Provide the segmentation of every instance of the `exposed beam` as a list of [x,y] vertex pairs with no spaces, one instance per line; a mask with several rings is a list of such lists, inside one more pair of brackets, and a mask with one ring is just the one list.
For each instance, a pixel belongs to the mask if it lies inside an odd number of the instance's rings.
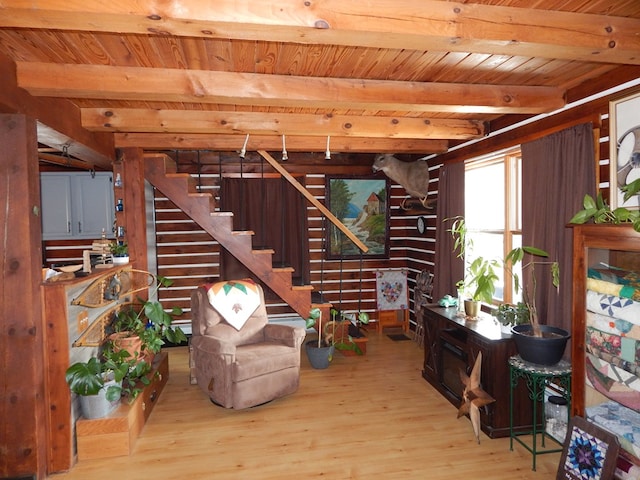
[[510,113],[543,113],[561,108],[565,104],[563,91],[555,87],[482,85],[469,84],[330,78],[193,70],[62,64],[35,62],[17,62],[18,85],[33,95],[39,96],[96,99],[142,100],[164,102],[182,102],[263,106],[366,110],[373,111],[404,111],[505,114]]
[[233,112],[174,110],[83,108],[81,112],[83,126],[91,131],[135,132],[153,132],[229,134],[235,133],[273,135],[344,136],[384,138],[388,137],[424,139],[466,139],[483,137],[485,131],[483,122],[471,120],[414,118],[406,117],[374,117],[278,113]]
[[60,29],[107,32],[257,40],[423,50],[500,54],[624,64],[640,64],[640,39],[637,34],[640,29],[640,20],[621,17],[480,4],[471,4],[434,0],[403,0],[371,2],[354,2],[339,0],[304,2],[297,0],[281,0],[277,3],[242,0],[159,2],[155,0],[142,0],[135,2],[67,2],[60,0],[2,0],[0,8],[0,27]]
[[[114,133],[116,147],[120,148],[129,147],[138,147],[151,150],[166,149],[198,149],[224,151],[240,151],[246,139],[246,135],[227,135],[191,134],[187,133],[175,134],[130,132],[130,133]],[[330,152],[348,152],[371,153],[385,152],[425,154],[430,153],[445,153],[450,143],[446,140],[384,138],[330,137]],[[324,152],[326,148],[326,137],[295,136],[286,138],[286,147],[288,151],[315,152]],[[250,135],[247,146],[248,151],[264,150],[277,151],[282,149],[282,137],[275,135]]]
[[16,85],[15,63],[0,53],[0,112],[13,113],[22,113],[38,120],[38,141],[60,151],[66,150],[68,154],[83,160],[92,165],[106,169],[111,169],[111,162],[115,160],[115,149],[112,135],[98,132],[90,132],[80,126],[80,110],[72,103],[66,99],[46,98],[33,97],[27,92]]

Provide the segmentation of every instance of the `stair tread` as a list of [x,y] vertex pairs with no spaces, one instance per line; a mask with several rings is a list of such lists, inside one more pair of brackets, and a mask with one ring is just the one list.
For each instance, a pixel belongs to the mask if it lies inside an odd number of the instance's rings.
[[233,230],[232,233],[232,235],[239,235],[237,236],[244,235],[255,235],[255,232],[250,230]]
[[258,254],[273,254],[276,252],[272,249],[260,249],[256,250],[252,250],[252,253],[257,255]]

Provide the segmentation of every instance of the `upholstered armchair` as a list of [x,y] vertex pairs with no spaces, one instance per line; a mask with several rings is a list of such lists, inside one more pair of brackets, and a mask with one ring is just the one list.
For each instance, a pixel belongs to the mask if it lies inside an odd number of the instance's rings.
[[226,408],[241,409],[259,405],[294,392],[298,389],[300,369],[300,349],[306,333],[304,328],[268,323],[263,291],[261,287],[249,281],[230,281],[197,287],[191,294],[192,334],[190,342],[190,360],[192,377],[213,402]]

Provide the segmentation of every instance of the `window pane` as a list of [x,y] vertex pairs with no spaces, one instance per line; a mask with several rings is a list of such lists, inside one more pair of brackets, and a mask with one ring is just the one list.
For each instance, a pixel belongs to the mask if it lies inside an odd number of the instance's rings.
[[467,226],[470,230],[476,229],[491,230],[505,230],[504,219],[505,206],[504,187],[505,183],[504,172],[504,164],[500,162],[494,164],[468,169],[465,175],[465,215]]

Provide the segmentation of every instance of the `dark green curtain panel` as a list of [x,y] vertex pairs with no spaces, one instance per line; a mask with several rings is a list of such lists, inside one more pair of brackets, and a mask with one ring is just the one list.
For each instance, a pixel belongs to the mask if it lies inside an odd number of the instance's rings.
[[534,246],[548,251],[552,259],[558,258],[561,271],[559,293],[552,285],[549,266],[536,267],[536,302],[541,323],[558,327],[571,331],[572,283],[572,229],[567,225],[573,215],[582,208],[582,201],[585,194],[596,195],[596,169],[593,127],[590,123],[575,126],[522,145],[522,173],[523,177],[522,208],[523,245]]

